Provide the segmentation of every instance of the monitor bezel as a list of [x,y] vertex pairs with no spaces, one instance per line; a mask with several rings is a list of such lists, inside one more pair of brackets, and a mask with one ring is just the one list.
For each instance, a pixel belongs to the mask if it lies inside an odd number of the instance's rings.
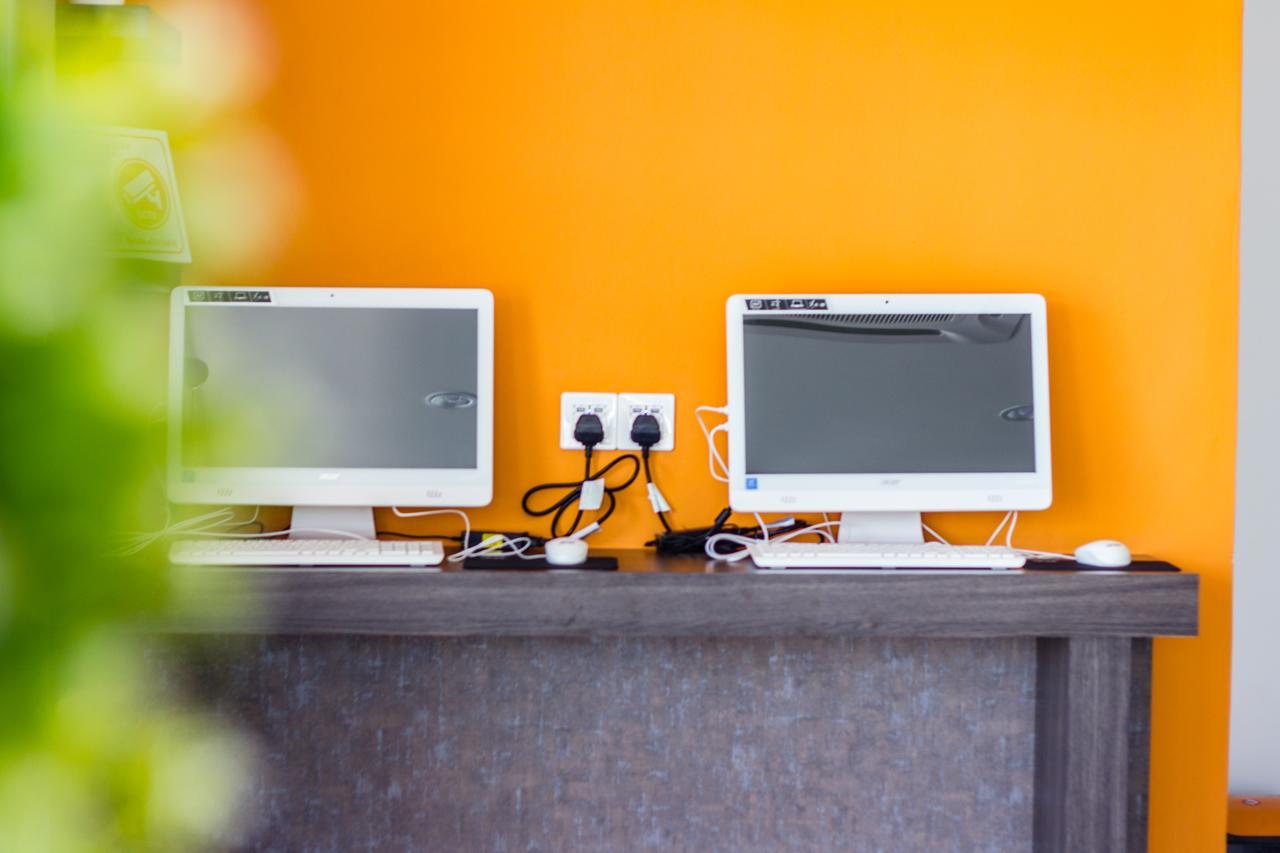
[[[727,338],[729,503],[736,512],[778,512],[1040,510],[1052,505],[1052,486],[1046,302],[1039,294],[773,294],[737,294],[727,299]],[[1036,471],[1028,473],[982,473],[752,474],[756,487],[747,488],[743,322],[747,316],[813,313],[814,300],[824,300],[827,312],[855,314],[938,313],[1017,313],[1031,316],[1035,458]],[[752,309],[752,300],[759,300],[762,308]]]
[[[469,507],[489,505],[493,492],[494,300],[491,292],[484,289],[397,287],[191,286],[175,287],[170,299],[170,329],[168,427],[168,495],[174,503],[234,505]],[[340,468],[181,467],[183,366],[185,359],[185,313],[189,306],[198,306],[198,310],[219,310],[219,306],[248,307],[267,310],[283,307],[400,308],[471,309],[477,311],[477,454],[475,467],[460,469],[407,468]],[[194,291],[267,291],[270,302],[190,302],[188,294]],[[194,471],[195,482],[183,482],[181,471]]]

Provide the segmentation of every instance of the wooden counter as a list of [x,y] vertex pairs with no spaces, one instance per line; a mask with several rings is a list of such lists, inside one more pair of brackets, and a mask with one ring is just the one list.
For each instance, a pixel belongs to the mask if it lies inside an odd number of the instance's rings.
[[1198,578],[1192,574],[1037,572],[961,576],[777,575],[690,558],[660,560],[644,552],[617,552],[624,571],[613,573],[418,572],[410,570],[204,570],[204,606],[167,629],[209,635],[183,677],[222,714],[256,731],[266,759],[253,791],[262,817],[253,845],[273,849],[548,849],[1135,851],[1145,849],[1151,641],[1152,636],[1191,636],[1197,629]]

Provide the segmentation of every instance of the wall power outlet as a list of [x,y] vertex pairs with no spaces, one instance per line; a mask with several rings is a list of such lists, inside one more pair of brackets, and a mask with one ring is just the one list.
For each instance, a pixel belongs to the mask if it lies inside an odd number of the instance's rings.
[[574,428],[580,416],[587,413],[596,414],[601,420],[604,430],[604,440],[594,448],[598,450],[617,450],[617,395],[612,393],[563,392],[561,396],[559,437],[561,450],[581,450],[583,446],[574,437]]
[[640,414],[651,414],[656,418],[661,428],[661,440],[650,449],[654,451],[672,451],[674,447],[675,423],[675,395],[662,393],[653,394],[625,392],[617,394],[617,448],[623,450],[640,450],[639,446],[630,439],[631,425]]

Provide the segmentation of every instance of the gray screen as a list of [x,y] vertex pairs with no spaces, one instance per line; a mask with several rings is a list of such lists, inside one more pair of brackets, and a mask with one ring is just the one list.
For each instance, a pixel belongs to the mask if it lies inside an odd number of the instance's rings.
[[1035,472],[1030,315],[924,314],[864,315],[781,315],[749,315],[744,318],[746,472],[750,474]]
[[[360,468],[473,468],[477,465],[478,313],[475,309],[287,307],[283,306],[195,306],[185,311],[184,428],[183,465],[205,467]],[[216,429],[236,433],[235,441],[201,441],[194,438]]]

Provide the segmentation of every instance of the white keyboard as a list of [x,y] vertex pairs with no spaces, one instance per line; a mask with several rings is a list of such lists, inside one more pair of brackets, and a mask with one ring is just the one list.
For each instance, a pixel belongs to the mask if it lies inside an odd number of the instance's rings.
[[760,568],[839,569],[845,568],[888,569],[992,570],[1021,568],[1025,563],[1025,556],[1012,549],[994,546],[950,546],[937,543],[903,544],[822,543],[774,542],[762,541],[749,546],[752,559]]
[[442,563],[445,555],[442,543],[438,541],[391,541],[344,539],[314,540],[292,539],[214,539],[210,540],[187,540],[174,542],[170,550],[171,563],[186,565],[251,566],[434,566]]

